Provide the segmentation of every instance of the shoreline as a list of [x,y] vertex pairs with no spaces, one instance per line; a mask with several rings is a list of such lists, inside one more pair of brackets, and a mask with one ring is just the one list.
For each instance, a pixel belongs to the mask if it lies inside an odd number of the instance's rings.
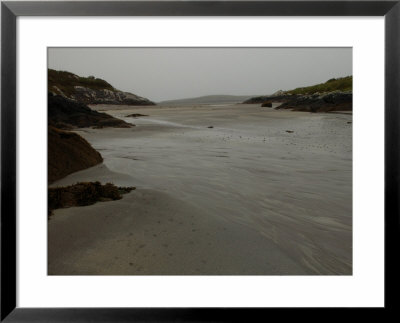
[[[252,106],[235,105],[223,107],[175,107],[170,109],[154,106],[106,110],[112,115],[138,126],[124,129],[81,129],[75,130],[103,154],[103,164],[69,175],[50,186],[69,185],[77,181],[99,180],[103,183],[109,181],[119,186],[136,186],[137,190],[125,195],[122,200],[97,203],[91,206],[56,210],[54,218],[49,221],[49,274],[122,274],[231,275],[254,274],[258,275],[351,274],[351,129],[347,123],[353,118],[349,114],[313,113],[273,110]],[[147,113],[149,117],[125,118],[128,113]],[[329,130],[323,138],[319,135],[322,130]],[[119,253],[117,260],[111,256],[114,252]],[[176,115],[170,112],[175,110],[181,111]]]
[[125,195],[122,200],[107,202],[100,202],[90,206],[57,210],[57,214],[49,223],[49,275],[231,275],[270,275],[295,274],[299,275],[311,274],[282,253],[271,243],[256,232],[245,227],[210,216],[189,204],[171,197],[167,194],[149,190],[138,189]]

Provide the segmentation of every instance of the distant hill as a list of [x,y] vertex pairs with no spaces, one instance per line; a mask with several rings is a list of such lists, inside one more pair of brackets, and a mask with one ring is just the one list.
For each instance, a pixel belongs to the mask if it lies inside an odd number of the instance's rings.
[[175,100],[171,100],[159,102],[158,105],[174,105],[178,106],[187,105],[198,105],[217,104],[240,103],[247,99],[251,97],[251,95],[244,96],[226,95],[207,95],[209,96],[204,96],[192,98],[179,99]]
[[92,76],[86,77],[82,77],[66,71],[57,71],[52,69],[48,69],[48,91],[56,95],[60,95],[75,101],[86,104],[99,104],[122,105],[155,105],[155,103],[146,98],[127,92],[119,91],[106,81]]

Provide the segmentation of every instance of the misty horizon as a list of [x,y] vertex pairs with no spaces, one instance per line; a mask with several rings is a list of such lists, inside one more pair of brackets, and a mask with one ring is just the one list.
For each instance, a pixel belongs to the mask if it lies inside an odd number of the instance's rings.
[[352,75],[352,48],[48,48],[48,67],[52,69],[67,71],[83,77],[93,76],[105,80],[118,90],[130,92],[157,102],[186,99],[207,96],[244,96],[267,95],[272,94],[279,90],[288,90],[323,83],[332,78],[338,78]]

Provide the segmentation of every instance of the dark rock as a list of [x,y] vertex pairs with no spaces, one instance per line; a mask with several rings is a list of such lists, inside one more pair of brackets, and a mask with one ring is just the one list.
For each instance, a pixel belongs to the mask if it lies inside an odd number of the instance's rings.
[[209,126],[206,128],[215,128],[213,126]]
[[261,107],[272,107],[272,102],[271,101],[267,101],[263,103],[262,102]]
[[140,114],[138,113],[133,113],[135,114],[131,114],[124,117],[132,117],[133,118],[142,117],[149,116],[147,115]]
[[288,130],[285,131],[288,133],[294,133],[294,131]]
[[268,101],[269,102],[284,102],[289,99],[296,95],[286,94],[278,94],[280,95],[275,95],[254,97],[247,100],[242,103],[245,104],[261,104]]
[[347,111],[352,111],[352,92],[331,92],[331,93],[294,96],[287,100],[275,109],[289,109],[294,111],[319,112]]
[[113,117],[105,113],[101,113],[93,110],[81,103],[78,103],[61,96],[49,93],[48,98],[48,124],[61,129],[68,129],[86,127],[100,127],[98,128],[106,127],[129,128],[132,126],[124,121]]
[[271,95],[253,97],[243,102],[243,103],[250,104],[260,103],[264,106],[270,106],[266,103],[278,102],[283,103],[275,109],[288,109],[297,111],[320,112],[347,111],[352,111],[352,76],[348,76],[343,78],[331,79],[324,83],[298,88],[288,91],[278,91]]
[[83,138],[77,134],[66,130],[70,130],[74,128],[89,127],[97,128],[110,127],[117,127],[128,128],[132,126],[124,121],[113,117],[109,115],[92,110],[84,104],[78,103],[61,96],[49,93],[48,98],[48,182],[51,183],[68,175],[77,171],[91,167],[102,162],[102,156]]
[[81,182],[76,184],[64,187],[48,188],[48,208],[49,216],[51,215],[53,210],[60,208],[64,208],[76,206],[84,206],[91,205],[98,201],[106,202],[107,201],[118,200],[122,198],[121,194],[125,194],[137,188],[133,187],[118,187],[110,183],[103,185],[99,182]]
[[103,160],[101,154],[94,149],[92,147],[84,138],[73,132],[65,131],[49,126],[48,131],[48,182],[50,183],[62,178],[74,172],[91,167],[102,162]]

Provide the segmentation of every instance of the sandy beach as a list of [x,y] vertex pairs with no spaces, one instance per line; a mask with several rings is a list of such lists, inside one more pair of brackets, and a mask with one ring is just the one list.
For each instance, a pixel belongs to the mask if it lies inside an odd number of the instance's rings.
[[[323,275],[352,275],[352,115],[339,113],[310,113],[262,108],[258,105],[232,105],[187,106],[175,107],[94,106],[94,108],[136,125],[132,128],[76,129],[105,159],[102,164],[70,175],[52,184],[53,188],[83,181],[111,182],[120,186],[134,186],[138,188],[117,201],[100,202],[90,206],[55,210],[48,224],[48,274],[53,275]],[[136,118],[125,117],[133,112],[149,116]]]

